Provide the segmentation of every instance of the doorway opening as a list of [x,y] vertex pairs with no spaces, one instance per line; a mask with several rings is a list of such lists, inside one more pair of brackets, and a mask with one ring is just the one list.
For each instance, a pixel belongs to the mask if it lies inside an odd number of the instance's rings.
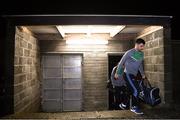
[[[124,54],[109,54],[108,57],[108,79],[111,80],[111,73],[113,69],[118,63],[121,59],[123,55]],[[108,109],[110,110],[119,109],[115,103],[115,99],[114,92],[109,89],[108,90]]]

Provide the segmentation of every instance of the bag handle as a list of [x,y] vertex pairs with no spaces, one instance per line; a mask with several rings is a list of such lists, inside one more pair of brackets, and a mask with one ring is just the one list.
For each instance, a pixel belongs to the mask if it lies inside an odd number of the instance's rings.
[[148,87],[151,88],[152,88],[152,87],[148,79],[146,78],[143,79],[143,84]]

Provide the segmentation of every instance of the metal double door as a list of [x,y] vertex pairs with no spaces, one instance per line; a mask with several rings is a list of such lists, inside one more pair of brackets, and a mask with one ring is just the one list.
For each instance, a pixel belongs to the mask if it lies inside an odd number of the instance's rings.
[[82,107],[82,63],[82,56],[80,55],[68,55],[48,54],[42,56],[42,68],[43,77],[42,84],[42,102],[41,100],[42,110],[45,112],[51,112],[72,111],[81,111]]

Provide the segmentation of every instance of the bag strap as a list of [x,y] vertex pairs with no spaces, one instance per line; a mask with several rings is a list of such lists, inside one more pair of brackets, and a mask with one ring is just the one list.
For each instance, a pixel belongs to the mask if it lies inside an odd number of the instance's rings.
[[[152,87],[148,79],[146,78],[143,80],[143,84],[146,86],[150,88],[152,88]],[[145,81],[146,81],[146,82],[145,83]]]

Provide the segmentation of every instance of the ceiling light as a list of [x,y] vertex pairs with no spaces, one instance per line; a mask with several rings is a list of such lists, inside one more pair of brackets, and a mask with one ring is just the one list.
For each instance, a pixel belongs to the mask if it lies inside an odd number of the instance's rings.
[[92,39],[79,39],[75,40],[71,39],[73,40],[66,40],[66,44],[70,44],[79,45],[85,45],[83,44],[88,45],[95,44],[97,45],[100,44],[98,45],[102,44],[100,45],[107,44],[108,44],[108,40]]
[[116,35],[118,33],[125,28],[125,26],[117,25],[60,25],[62,26],[57,26],[57,28],[60,34],[64,37],[66,33],[84,33],[88,35],[89,37],[91,34],[92,33],[109,33],[110,35],[110,37],[112,37]]
[[126,27],[124,26],[117,26],[113,28],[110,32],[110,37],[112,37],[116,35],[118,33]]
[[65,35],[65,33],[62,26],[56,26],[59,32],[62,36],[63,38]]

